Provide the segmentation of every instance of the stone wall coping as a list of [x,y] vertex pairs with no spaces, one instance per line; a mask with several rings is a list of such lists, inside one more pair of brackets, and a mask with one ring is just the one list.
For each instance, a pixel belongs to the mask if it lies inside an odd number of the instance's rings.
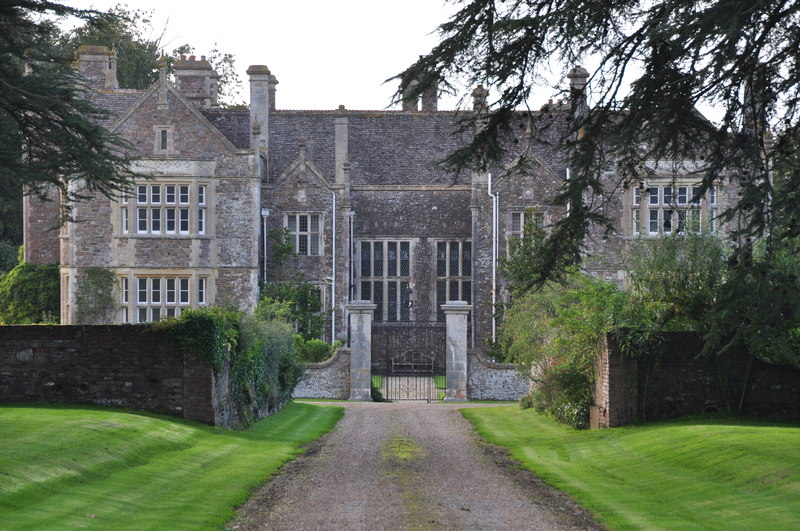
[[349,355],[350,351],[350,347],[340,347],[334,351],[331,357],[326,360],[319,362],[308,362],[302,364],[303,369],[322,369],[330,366],[334,364],[338,360],[340,356],[340,352]]
[[451,301],[447,303],[440,306],[445,313],[456,313],[454,314],[463,313],[467,313],[472,310],[473,306],[464,301]]
[[516,365],[513,363],[501,363],[492,361],[487,358],[483,352],[478,349],[468,349],[468,355],[474,356],[480,363],[486,367],[494,369],[516,370]]
[[344,306],[351,313],[365,313],[374,312],[378,305],[366,301],[355,301]]

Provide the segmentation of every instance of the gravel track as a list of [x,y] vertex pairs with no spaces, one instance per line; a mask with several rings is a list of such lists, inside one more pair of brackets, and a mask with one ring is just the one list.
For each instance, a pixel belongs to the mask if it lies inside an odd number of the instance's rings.
[[488,407],[484,405],[411,402],[379,403],[348,403],[335,403],[347,409],[345,415],[333,431],[312,445],[304,456],[290,463],[243,506],[228,527],[238,529],[289,529],[296,530],[341,529],[601,529],[591,516],[564,494],[545,485],[532,474],[515,466],[502,450],[482,442],[457,410],[463,407]]

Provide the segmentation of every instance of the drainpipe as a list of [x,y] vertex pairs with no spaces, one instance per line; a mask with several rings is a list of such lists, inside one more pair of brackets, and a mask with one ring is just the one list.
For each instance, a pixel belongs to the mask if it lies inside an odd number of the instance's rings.
[[268,240],[267,219],[270,213],[270,210],[266,208],[262,208],[261,211],[262,222],[263,242],[263,275],[262,280],[265,284],[267,280],[267,246]]
[[332,304],[331,319],[331,342],[332,344],[335,340],[336,297],[336,220],[337,214],[336,194],[335,190],[332,194],[332,266],[331,299]]
[[488,194],[492,199],[492,293],[492,343],[496,342],[496,330],[497,326],[495,314],[496,300],[497,277],[498,239],[498,223],[499,193],[492,194],[492,176],[490,172],[488,175]]

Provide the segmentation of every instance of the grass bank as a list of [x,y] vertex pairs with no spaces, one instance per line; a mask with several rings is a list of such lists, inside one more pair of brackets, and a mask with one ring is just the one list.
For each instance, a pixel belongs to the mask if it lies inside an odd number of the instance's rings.
[[485,440],[509,448],[513,457],[555,487],[567,492],[596,515],[603,524],[613,529],[796,529],[800,507],[800,427],[725,419],[687,420],[597,431],[574,431],[534,412],[511,407],[461,410]]
[[234,508],[246,500],[250,492],[278,470],[283,463],[302,452],[301,446],[319,437],[334,426],[343,413],[342,408],[291,403],[279,413],[255,424],[247,431],[230,431],[166,417],[90,407],[28,406],[0,406],[0,520],[2,529],[45,529],[87,527],[102,529],[179,529],[218,528],[232,517]]

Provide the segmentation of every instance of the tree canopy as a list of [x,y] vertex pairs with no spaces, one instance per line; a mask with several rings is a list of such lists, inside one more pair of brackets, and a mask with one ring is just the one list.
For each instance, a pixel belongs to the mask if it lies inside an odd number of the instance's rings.
[[0,193],[5,197],[15,198],[19,185],[25,186],[30,193],[43,194],[48,185],[55,186],[66,200],[73,200],[98,192],[111,196],[129,184],[129,161],[126,151],[130,145],[98,124],[98,119],[105,114],[86,98],[79,85],[79,78],[70,66],[71,59],[58,54],[55,42],[59,32],[47,16],[74,16],[93,24],[107,20],[108,15],[89,10],[80,10],[45,0],[13,0],[0,5],[0,177],[4,185]]
[[[517,111],[527,111],[530,95],[555,65],[563,65],[563,74],[576,63],[589,60],[598,64],[588,81],[589,106],[578,91],[568,92],[574,111],[565,139],[571,176],[553,202],[571,207],[567,216],[555,222],[544,243],[534,282],[539,285],[560,276],[567,266],[580,262],[590,228],[595,224],[612,231],[611,220],[603,213],[608,197],[602,181],[603,172],[613,167],[622,178],[624,187],[639,186],[651,173],[654,161],[676,165],[676,170],[696,175],[700,196],[715,182],[735,181],[741,191],[737,202],[722,215],[734,227],[730,233],[735,255],[747,253],[753,239],[764,238],[772,242],[799,234],[800,203],[788,199],[800,180],[800,163],[795,155],[800,91],[800,3],[786,0],[679,0],[599,2],[580,0],[463,0],[461,9],[439,28],[441,42],[398,76],[401,88],[394,98],[418,97],[437,84],[443,90],[456,91],[459,84],[486,86],[492,94],[484,113],[473,113],[466,121],[481,132],[468,147],[453,154],[444,162],[452,168],[483,170],[502,156],[501,134]],[[721,112],[715,124],[696,111],[701,105],[712,105]],[[770,172],[780,157],[782,184],[776,189]],[[677,161],[692,161],[694,165],[683,167]]]

